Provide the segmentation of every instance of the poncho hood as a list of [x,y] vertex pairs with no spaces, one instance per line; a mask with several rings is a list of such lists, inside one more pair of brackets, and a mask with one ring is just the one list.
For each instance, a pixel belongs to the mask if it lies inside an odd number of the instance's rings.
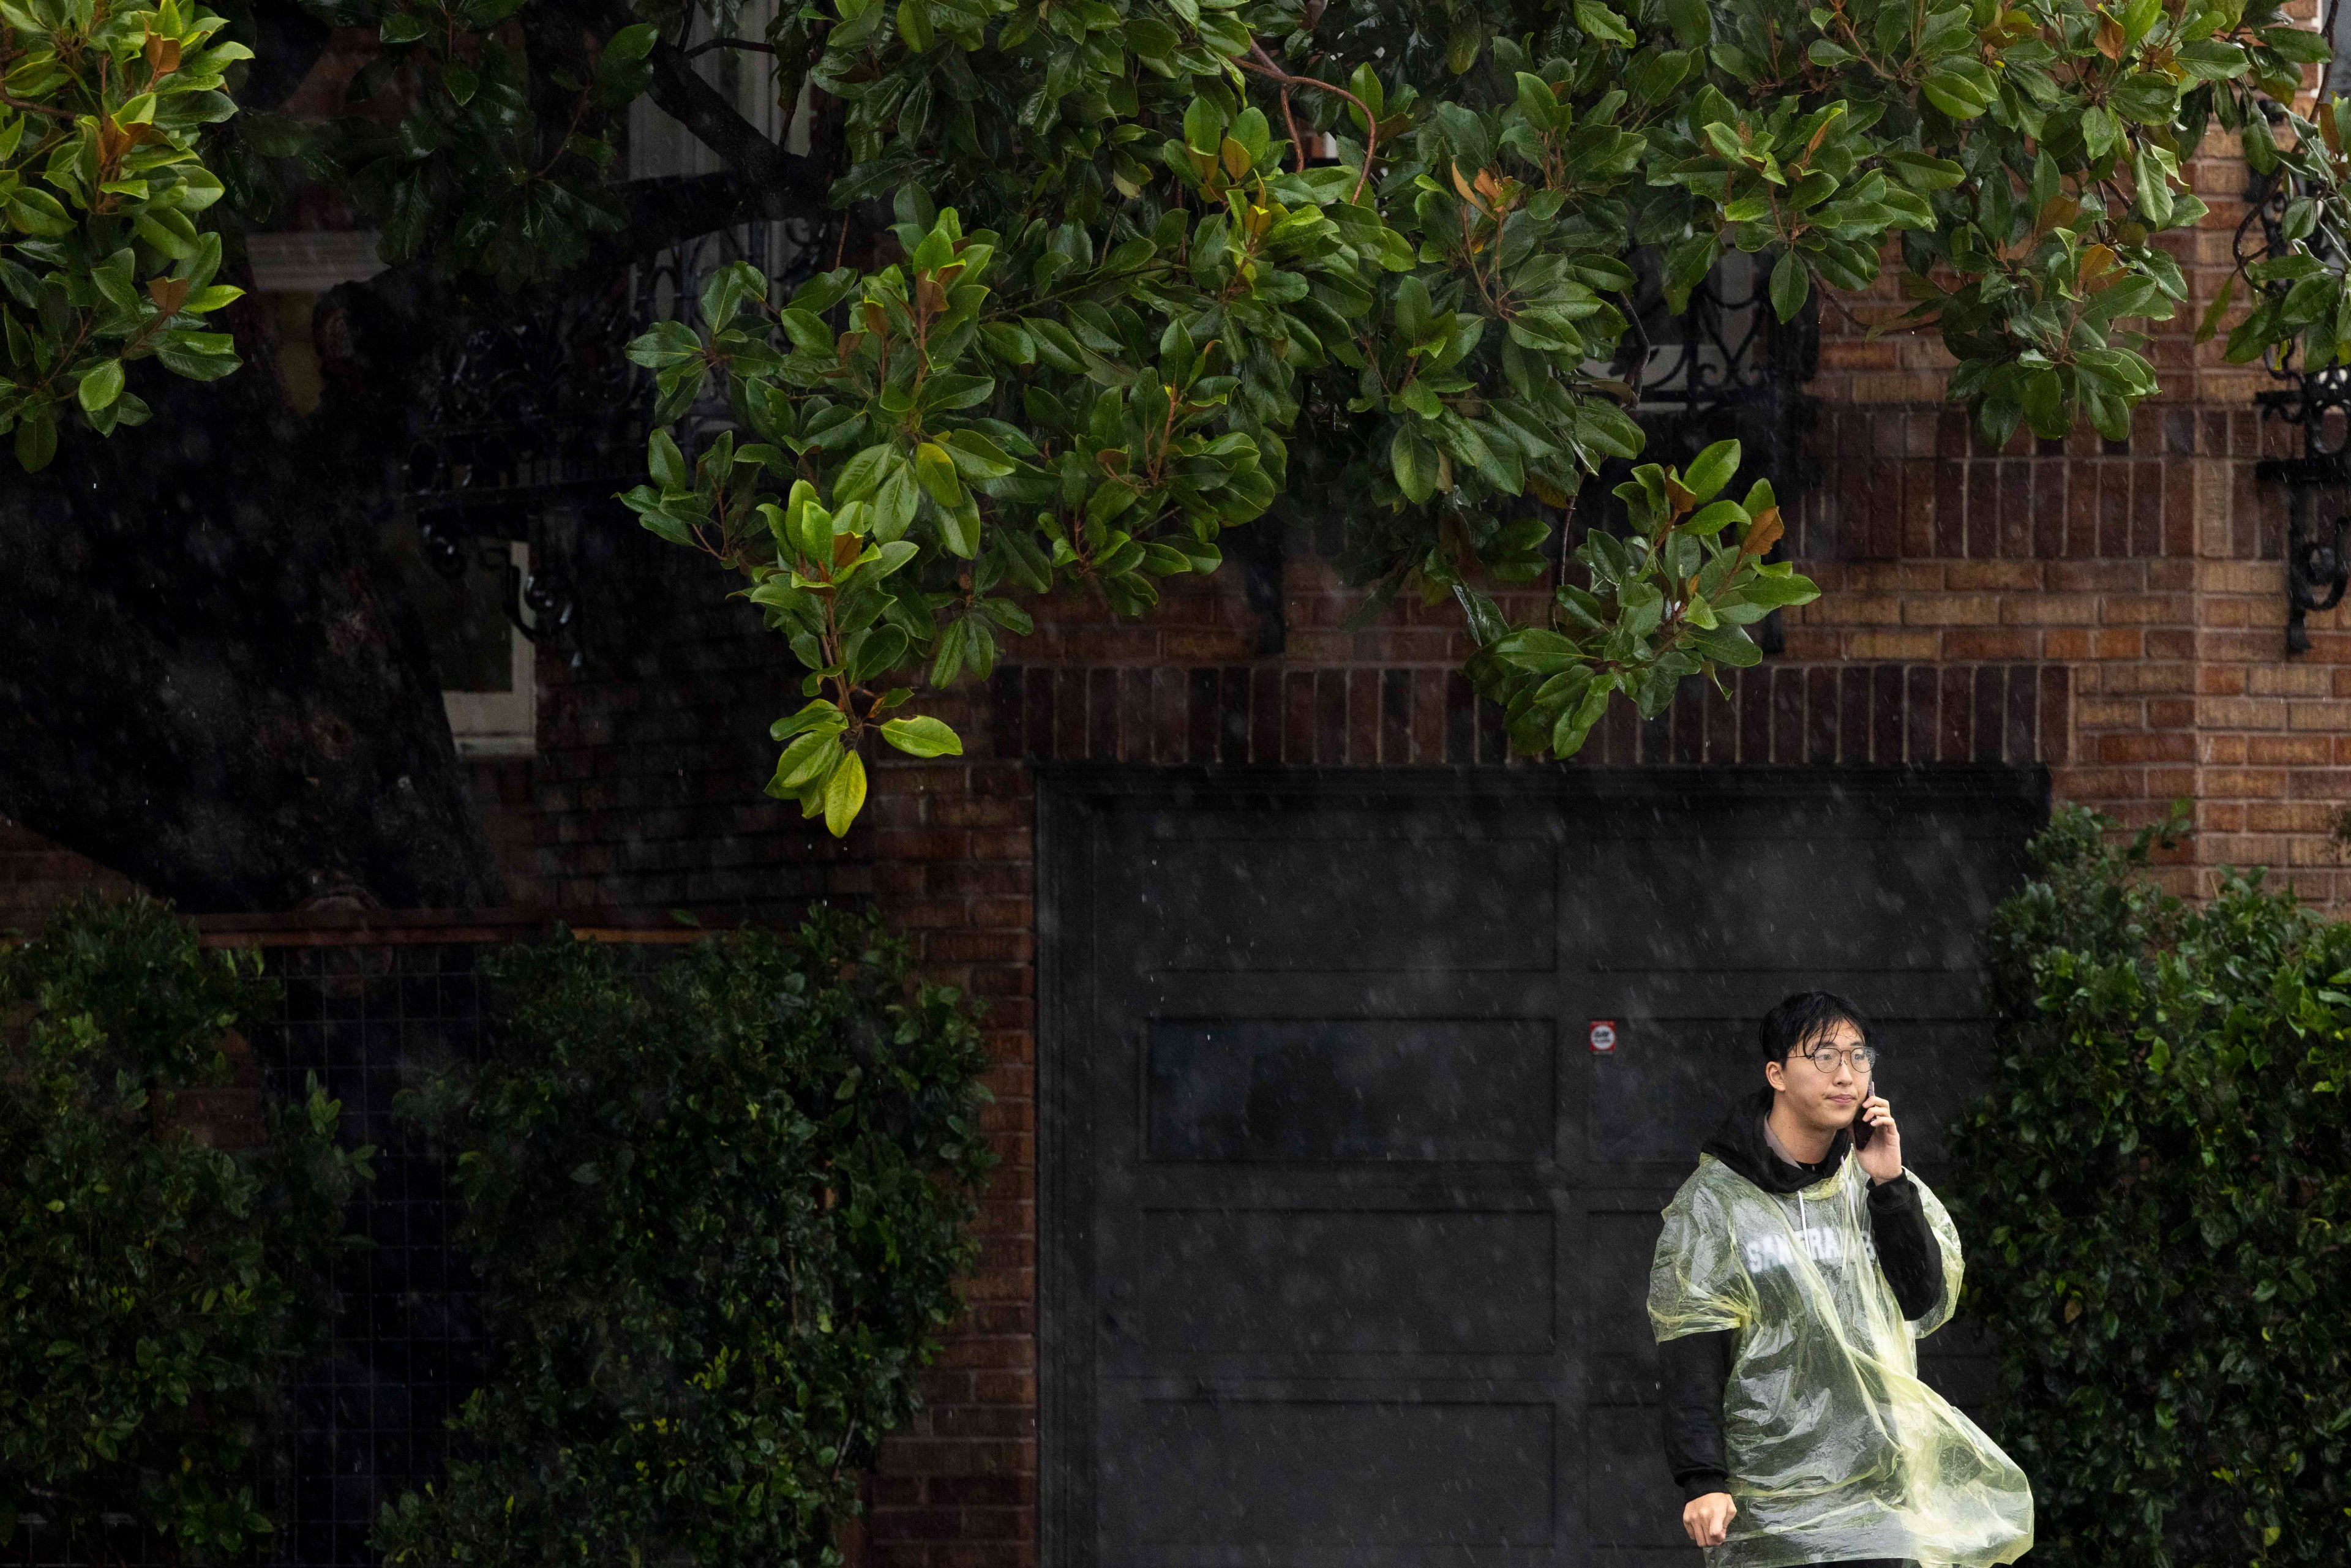
[[1775,1092],[1767,1084],[1757,1092],[1737,1101],[1701,1150],[1721,1161],[1733,1171],[1764,1191],[1776,1194],[1791,1194],[1812,1187],[1834,1176],[1853,1145],[1849,1132],[1837,1132],[1824,1160],[1813,1169],[1789,1164],[1771,1148],[1763,1129],[1773,1107]]

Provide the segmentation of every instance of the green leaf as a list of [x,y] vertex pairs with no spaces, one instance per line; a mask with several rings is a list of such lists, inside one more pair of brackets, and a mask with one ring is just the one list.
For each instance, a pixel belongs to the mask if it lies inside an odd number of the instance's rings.
[[1931,193],[1952,189],[1965,178],[1965,171],[1958,162],[1910,150],[1897,149],[1886,152],[1886,161],[1901,182],[1916,190]]
[[896,666],[907,652],[911,639],[903,626],[885,623],[860,634],[863,639],[847,659],[849,678],[855,685],[871,685]]
[[1719,664],[1732,668],[1750,667],[1761,662],[1763,653],[1741,627],[1733,625],[1694,631],[1686,634],[1687,644],[1695,652]]
[[[1717,442],[1704,449],[1691,463],[1683,476],[1682,484],[1698,501],[1704,502],[1718,493],[1735,475],[1741,460],[1741,446],[1739,441],[1733,439]],[[1775,308],[1778,303],[1779,279],[1775,269],[1772,284]]]
[[1708,43],[1712,34],[1711,13],[1707,0],[1664,0],[1664,10],[1677,39],[1687,48],[1698,48]]
[[1702,507],[1679,526],[1682,531],[1704,537],[1715,535],[1734,522],[1743,524],[1750,519],[1751,514],[1738,503],[1723,498]]
[[615,31],[605,43],[603,54],[606,58],[632,61],[646,58],[659,38],[659,28],[653,23],[636,23]]
[[828,831],[836,838],[843,837],[862,810],[867,792],[866,770],[860,756],[852,750],[846,753],[826,784],[824,795],[824,821]]
[[974,559],[978,551],[981,531],[981,519],[976,504],[967,495],[962,505],[955,507],[942,507],[940,513],[942,541],[952,554],[965,559]]
[[952,685],[964,669],[968,624],[964,619],[950,621],[941,631],[935,644],[933,664],[929,678],[932,685],[944,688]]
[[54,418],[45,407],[20,415],[15,434],[15,452],[21,467],[29,472],[44,469],[54,457],[57,447],[57,430]]
[[781,742],[790,736],[814,729],[824,729],[837,735],[846,728],[848,721],[837,705],[827,699],[819,698],[808,704],[792,715],[775,721],[770,729],[771,740]]
[[1437,447],[1416,422],[1398,426],[1392,439],[1389,453],[1394,477],[1406,497],[1416,503],[1425,503],[1435,494],[1439,476],[1439,456]]
[[[1979,81],[1976,76],[1961,69],[1959,62],[1948,60],[1930,69],[1920,81],[1920,91],[1934,106],[1953,120],[1965,120],[1982,115],[1993,97],[1988,86]],[[1974,70],[1981,72],[1979,64]]]
[[1791,250],[1782,252],[1771,273],[1769,287],[1771,302],[1777,319],[1782,322],[1792,321],[1802,308],[1810,294],[1811,285],[1809,272],[1795,252]]
[[892,468],[888,476],[871,498],[873,538],[885,543],[900,540],[919,509],[922,491],[912,466],[902,460]]
[[840,729],[820,725],[803,733],[789,743],[780,756],[768,792],[783,798],[798,792],[800,789],[829,777],[843,754],[838,739]]
[[914,473],[923,489],[943,511],[955,511],[966,504],[966,491],[957,475],[954,458],[944,447],[934,442],[924,442],[917,446],[914,457]]
[[963,754],[963,747],[959,737],[945,723],[930,716],[888,720],[879,727],[883,738],[901,751],[922,758]]
[[1017,465],[997,443],[977,430],[947,431],[940,435],[939,442],[948,452],[959,474],[967,479],[983,481],[1003,477],[1014,472]]
[[934,40],[932,0],[900,0],[897,15],[898,33],[907,47],[917,54],[926,53],[931,47]]
[[2233,299],[2235,275],[2226,277],[2200,319],[2195,340],[2199,343],[2210,340],[2218,333],[2222,320]]
[[7,200],[6,212],[11,225],[21,231],[41,237],[57,237],[73,233],[78,225],[55,196],[39,188],[27,185],[20,188]]
[[1759,575],[1741,585],[1738,592],[1740,598],[1749,602],[1769,608],[1777,608],[1808,603],[1820,596],[1818,588],[1810,579],[1792,574],[1787,576]]
[[886,443],[863,448],[854,455],[839,471],[832,481],[832,491],[836,503],[868,499],[873,497],[884,481],[904,466],[904,459],[895,447]]
[[124,371],[122,362],[118,359],[110,359],[101,361],[82,376],[77,387],[78,401],[85,412],[95,413],[109,407],[119,399],[124,389]]
[[691,472],[677,444],[666,430],[656,429],[648,439],[648,465],[651,475],[665,492],[679,492],[690,490],[693,484]]
[[1205,156],[1216,156],[1221,147],[1228,117],[1217,105],[1206,98],[1195,97],[1186,108],[1183,122],[1185,146]]
[[1461,606],[1471,637],[1482,647],[1491,646],[1510,633],[1509,622],[1489,597],[1463,584],[1457,584],[1453,591],[1458,603]]
[[1636,37],[1621,15],[1600,0],[1575,0],[1573,9],[1576,26],[1589,37],[1629,47],[1635,46]]

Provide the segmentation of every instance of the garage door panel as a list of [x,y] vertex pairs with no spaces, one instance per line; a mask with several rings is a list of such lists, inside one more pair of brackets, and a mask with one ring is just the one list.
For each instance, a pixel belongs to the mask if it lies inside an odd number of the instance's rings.
[[1544,838],[1413,841],[1369,838],[1294,839],[1187,839],[1156,847],[1159,859],[1139,894],[1155,936],[1147,955],[1153,967],[1174,970],[1479,972],[1552,968],[1554,881],[1552,847]]
[[1888,1017],[1872,1019],[1871,1037],[1886,1053],[1876,1072],[1876,1087],[1895,1109],[1901,1126],[1906,1161],[1929,1167],[1939,1166],[1951,1156],[1948,1137],[1954,1120],[1983,1092],[1992,1063],[1993,1040],[1988,1019],[1959,1021]]
[[1523,1161],[1548,1157],[1554,1135],[1552,1025],[1550,1019],[1247,1019],[1155,1021],[1148,1030],[1144,1153],[1153,1160],[1278,1161]]
[[1547,1212],[1300,1210],[1160,1210],[1144,1212],[1142,1269],[1145,1343],[1149,1348],[1188,1353],[1238,1352],[1493,1355],[1540,1354],[1553,1350],[1554,1216]]
[[1326,1398],[1296,1400],[1137,1399],[1124,1412],[1133,1427],[1117,1435],[1110,1448],[1127,1457],[1107,1482],[1130,1481],[1132,1538],[1144,1548],[1207,1547],[1277,1554],[1288,1548],[1418,1548],[1424,1551],[1543,1546],[1554,1543],[1558,1457],[1556,1408],[1551,1404]]
[[1627,1016],[1620,1019],[1616,1051],[1593,1061],[1584,1130],[1590,1159],[1598,1163],[1666,1160],[1685,1166],[1694,1163],[1700,1144],[1745,1085],[1761,1082],[1761,1064],[1752,1047],[1742,1048],[1742,1030],[1751,1035],[1752,1019],[1714,1018],[1663,1019]]
[[1952,1404],[1980,1419],[1997,1394],[2000,1371],[1996,1344],[1983,1324],[1975,1320],[1962,1317],[1918,1343],[1920,1376]]
[[1696,1568],[1699,1557],[1678,1527],[1684,1499],[1661,1460],[1658,1414],[1654,1406],[1591,1409],[1585,1419],[1588,1512],[1584,1544],[1596,1548],[1667,1549],[1677,1553],[1678,1568]]
[[1594,1209],[1585,1217],[1586,1250],[1582,1275],[1588,1328],[1584,1344],[1593,1401],[1605,1404],[1646,1403],[1655,1399],[1660,1364],[1646,1307],[1650,1270],[1662,1222],[1660,1211],[1669,1195],[1661,1195],[1656,1207],[1634,1211]]
[[[1220,1208],[1238,1211],[1261,1209],[1394,1208],[1552,1211],[1563,1172],[1552,1166],[1447,1165],[1398,1162],[1280,1166],[1162,1162],[1138,1166],[1105,1178],[1102,1197],[1130,1215],[1150,1208]],[[1141,1235],[1140,1225],[1131,1225],[1102,1239],[1105,1245],[1122,1247]]]
[[1977,1022],[1983,1011],[1982,981],[1979,972],[1904,972],[1889,986],[1886,971],[1824,963],[1792,971],[1614,972],[1604,979],[1562,988],[1562,1002],[1599,1016],[1638,1017],[1681,1020],[1738,1019],[1742,1039],[1752,1039],[1753,1021],[1791,989],[1792,982],[1848,996],[1874,1013],[1890,1000],[1907,1017],[1921,1020]]
[[1939,840],[1863,841],[1823,837],[1741,841],[1655,840],[1595,845],[1567,872],[1567,907],[1584,912],[1568,936],[1589,967],[1601,972],[1803,971],[1833,967],[1900,972],[1966,969],[1974,966],[1976,935],[2007,882],[2006,865],[1963,865]]
[[1359,972],[1342,969],[1257,974],[1147,970],[1134,974],[1121,996],[1146,1018],[1178,1019],[1226,1019],[1310,1023],[1333,1019],[1394,1019],[1511,1020],[1552,1018],[1559,1012],[1563,994],[1551,972]]

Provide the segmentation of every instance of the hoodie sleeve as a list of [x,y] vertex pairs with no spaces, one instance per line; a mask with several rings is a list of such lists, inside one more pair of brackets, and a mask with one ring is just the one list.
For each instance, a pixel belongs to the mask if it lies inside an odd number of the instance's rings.
[[1906,1320],[1925,1318],[1941,1301],[1944,1286],[1944,1260],[1923,1207],[1917,1188],[1907,1173],[1889,1183],[1871,1185],[1868,1204],[1874,1239],[1881,1268]]
[[1728,1490],[1727,1449],[1723,1419],[1723,1398],[1733,1359],[1733,1332],[1723,1330],[1689,1334],[1665,1342],[1659,1346],[1661,1412],[1665,1453],[1673,1476],[1687,1500]]

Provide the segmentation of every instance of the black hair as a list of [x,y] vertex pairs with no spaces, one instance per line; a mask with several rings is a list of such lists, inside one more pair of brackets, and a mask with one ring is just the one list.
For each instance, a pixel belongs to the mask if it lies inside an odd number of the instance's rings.
[[1835,994],[1823,991],[1806,991],[1790,994],[1762,1017],[1758,1029],[1758,1038],[1766,1061],[1783,1061],[1792,1051],[1840,1022],[1848,1023],[1866,1040],[1868,1030],[1866,1018],[1852,1002]]

